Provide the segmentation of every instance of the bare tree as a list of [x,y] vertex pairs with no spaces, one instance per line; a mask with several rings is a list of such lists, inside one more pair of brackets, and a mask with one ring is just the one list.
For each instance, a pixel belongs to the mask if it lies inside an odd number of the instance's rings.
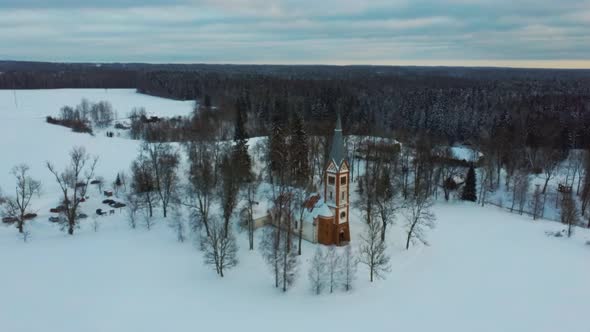
[[525,171],[520,170],[516,172],[515,171],[512,190],[512,204],[510,209],[511,213],[517,206],[519,214],[522,214],[526,201],[529,188],[529,174]]
[[541,150],[540,159],[540,163],[543,170],[545,176],[545,180],[542,191],[542,194],[545,194],[549,182],[554,175],[558,172],[560,163],[563,158],[561,153],[554,149],[546,148]]
[[351,291],[353,283],[356,278],[356,274],[358,261],[352,248],[350,245],[345,247],[344,253],[342,257],[342,262],[339,273],[340,277],[340,281],[343,287],[347,291]]
[[326,281],[325,275],[326,267],[325,256],[321,247],[322,246],[317,246],[316,250],[311,262],[308,273],[308,278],[309,278],[312,290],[318,296],[324,288]]
[[151,229],[155,223],[155,221],[151,215],[150,217],[149,210],[144,210],[143,217],[144,225],[148,231],[151,230]]
[[70,162],[63,172],[59,172],[52,163],[47,162],[47,167],[54,176],[63,194],[63,203],[64,208],[63,212],[66,223],[63,227],[67,227],[68,234],[73,235],[74,229],[77,225],[77,220],[78,212],[81,201],[84,197],[90,181],[93,177],[95,168],[98,161],[98,157],[91,158],[83,147],[74,147],[70,153]]
[[205,145],[199,150],[189,148],[189,155],[191,163],[189,173],[190,184],[188,188],[188,198],[184,203],[194,211],[194,217],[191,221],[191,228],[194,233],[204,227],[207,235],[209,235],[209,220],[210,210],[214,197],[214,192],[216,184],[214,175],[216,162],[215,153],[211,152]]
[[236,266],[238,263],[237,255],[238,249],[235,238],[230,229],[229,233],[226,233],[224,225],[217,218],[212,217],[210,221],[210,232],[209,236],[202,236],[200,241],[202,250],[204,254],[204,264],[213,266],[220,277],[224,277],[224,271]]
[[23,242],[27,243],[28,242],[31,240],[31,232],[25,224],[23,233],[21,234],[22,236]]
[[298,255],[301,255],[302,251],[303,227],[305,213],[306,209],[305,205],[306,199],[306,191],[302,188],[297,188],[294,199],[296,205],[295,207],[295,211],[298,217],[298,223],[297,221],[298,227]]
[[29,170],[29,166],[25,164],[21,164],[16,166],[12,169],[11,174],[16,178],[15,195],[11,197],[7,197],[4,210],[4,214],[9,217],[16,219],[17,227],[21,235],[24,231],[25,214],[29,213],[29,209],[32,198],[40,193],[41,185],[40,181],[32,179],[28,174]]
[[410,200],[404,212],[404,214],[406,221],[406,231],[407,235],[406,244],[406,249],[409,249],[410,243],[413,243],[417,241],[424,243],[422,244],[428,245],[424,235],[425,228],[434,228],[435,215],[430,211],[433,204],[429,197],[424,194],[419,194]]
[[325,257],[326,257],[327,270],[329,278],[329,283],[330,293],[333,293],[335,287],[337,287],[339,274],[338,273],[341,268],[342,261],[336,250],[336,247],[332,245],[329,247]]
[[263,235],[260,241],[259,245],[260,251],[265,261],[272,271],[274,276],[275,286],[277,288],[279,287],[280,265],[280,229],[277,228],[275,229],[268,227],[263,230]]
[[144,143],[143,148],[149,158],[153,172],[154,178],[155,190],[159,197],[162,207],[164,217],[167,217],[167,213],[168,207],[171,201],[175,196],[178,182],[177,171],[179,164],[179,156],[177,151],[169,143]]
[[539,218],[542,218],[544,213],[544,207],[545,201],[543,192],[541,190],[539,185],[536,185],[535,190],[533,194],[532,199],[530,202],[531,212],[534,221],[535,220]]
[[375,197],[376,193],[375,186],[376,181],[374,177],[368,173],[363,176],[357,177],[359,181],[358,187],[358,199],[353,203],[361,212],[366,223],[369,224],[375,219],[377,211],[375,205]]
[[253,177],[252,181],[246,184],[242,197],[245,203],[245,208],[247,221],[247,225],[249,244],[249,250],[254,250],[254,207],[259,203],[257,200],[257,192],[261,182],[261,177]]
[[185,234],[186,233],[185,228],[186,230],[185,224],[182,213],[181,206],[177,204],[173,204],[172,218],[170,222],[170,226],[174,231],[176,233],[177,239],[180,242],[184,242],[186,237]]
[[[281,271],[282,269],[282,289],[285,293],[289,287],[293,284],[296,278],[298,265],[297,255],[293,244],[290,244],[289,237],[283,236],[282,250],[281,254],[282,258]],[[287,233],[291,233],[288,230]]]
[[104,194],[103,193],[103,186],[105,182],[105,181],[104,177],[100,176],[97,176],[95,179],[99,194],[100,195]]
[[273,272],[275,279],[275,287],[281,287],[284,292],[293,284],[297,275],[297,255],[295,250],[292,245],[289,245],[289,240],[285,233],[289,232],[286,229],[278,227],[274,229],[266,227],[259,247],[264,259]]
[[373,188],[377,192],[373,196],[375,199],[375,211],[382,224],[381,240],[385,241],[387,225],[394,224],[396,212],[399,210],[400,206],[396,201],[396,196],[393,190],[392,178],[389,176],[389,172],[386,171],[377,182]]
[[142,151],[137,159],[133,162],[131,167],[132,171],[132,180],[131,187],[134,194],[137,198],[141,200],[141,204],[146,208],[148,217],[153,217],[153,209],[157,203],[157,195],[155,192],[155,184],[154,173],[150,162]]
[[575,226],[579,223],[579,215],[572,193],[568,193],[563,196],[561,203],[561,207],[560,216],[561,222],[567,226],[567,236],[571,237],[573,234]]
[[127,197],[127,215],[129,224],[132,229],[136,229],[137,225],[139,210],[142,208],[140,199],[135,195],[133,194],[128,194]]
[[97,215],[93,215],[92,218],[92,224],[93,230],[94,232],[98,232],[100,226],[99,223],[98,217]]
[[123,170],[118,173],[120,181],[122,187],[124,192],[127,192],[127,173]]
[[370,280],[372,283],[375,277],[380,279],[384,278],[386,273],[390,271],[390,258],[386,251],[387,251],[386,241],[381,241],[382,224],[377,222],[373,222],[366,224],[365,233],[361,235],[360,255],[359,262],[365,265],[369,268]]

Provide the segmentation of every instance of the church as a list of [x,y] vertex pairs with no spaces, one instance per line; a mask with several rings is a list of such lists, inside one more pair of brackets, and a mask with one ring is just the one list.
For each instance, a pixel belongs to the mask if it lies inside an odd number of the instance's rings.
[[350,176],[349,165],[345,155],[344,143],[340,116],[338,115],[336,126],[334,131],[330,153],[324,174],[324,184],[323,197],[319,194],[311,195],[308,199],[303,208],[305,208],[305,221],[302,226],[311,225],[313,233],[308,236],[311,242],[327,245],[346,245],[350,240],[349,219],[350,201],[349,203]]
[[[343,135],[340,116],[338,116],[334,131],[329,158],[325,167],[323,189],[320,193],[309,194],[303,206],[298,207],[299,211],[295,211],[295,216],[302,216],[302,220],[295,221],[292,225],[291,231],[297,235],[301,233],[303,239],[313,243],[342,246],[348,244],[350,240],[349,219],[349,204],[350,174],[348,161],[346,160]],[[254,209],[254,227],[258,228],[267,225],[271,225],[271,216],[273,208],[268,206],[268,202],[260,202]],[[242,213],[242,225],[245,225],[244,213]]]

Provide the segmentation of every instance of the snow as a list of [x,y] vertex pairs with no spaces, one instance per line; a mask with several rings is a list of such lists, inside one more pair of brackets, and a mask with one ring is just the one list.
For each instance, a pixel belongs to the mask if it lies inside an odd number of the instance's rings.
[[470,162],[475,162],[479,160],[483,155],[482,153],[475,150],[469,147],[461,146],[455,146],[451,147],[451,152],[455,159]]
[[[456,204],[437,206],[439,226],[429,234],[430,247],[418,247],[406,252],[401,249],[403,243],[392,236],[392,271],[386,280],[368,284],[366,270],[361,267],[354,292],[315,296],[311,294],[303,265],[294,288],[284,295],[272,287],[272,279],[257,252],[241,251],[239,267],[227,273],[224,279],[217,278],[213,271],[203,266],[198,252],[190,243],[178,244],[170,229],[161,224],[151,231],[128,229],[120,214],[102,219],[102,226],[97,234],[84,226],[74,238],[65,235],[52,225],[37,221],[32,229],[33,241],[26,244],[17,239],[12,228],[0,228],[0,260],[4,267],[0,279],[0,326],[7,331],[147,331],[207,329],[234,330],[251,328],[260,331],[297,331],[310,324],[318,329],[330,327],[342,331],[387,331],[393,328],[412,331],[587,331],[586,313],[590,289],[587,285],[590,269],[587,263],[590,248],[582,244],[590,237],[581,231],[574,240],[551,238],[544,235],[545,230],[558,228],[558,224],[547,222],[534,223],[527,218],[507,214],[496,209]],[[304,267],[310,259],[314,246],[304,242]],[[334,320],[326,320],[325,311],[332,312],[336,306],[339,311]],[[239,236],[241,249],[248,248],[244,232]],[[359,220],[353,224],[353,239],[358,239]]]
[[[6,190],[13,185],[13,179],[6,175],[14,165],[25,162],[31,166],[31,176],[38,178],[46,178],[48,173],[44,165],[46,161],[53,161],[60,169],[70,150],[75,146],[84,146],[90,154],[101,156],[97,171],[107,179],[113,181],[118,171],[127,170],[131,161],[136,157],[139,142],[116,137],[108,138],[98,133],[95,137],[85,134],[78,134],[65,127],[50,125],[45,122],[45,117],[49,115],[57,115],[63,105],[77,105],[83,97],[92,102],[108,100],[120,116],[124,116],[134,107],[145,107],[149,115],[169,116],[190,114],[193,102],[178,101],[142,95],[130,89],[116,89],[112,90],[96,89],[58,89],[56,90],[0,90],[0,119],[1,123],[0,138],[2,145],[2,162],[0,166],[0,188]],[[53,192],[53,186],[47,181],[43,181],[46,186],[45,192]],[[14,93],[17,97],[17,104],[14,100]]]
[[[55,331],[66,332],[89,331],[234,331],[241,330],[274,331],[329,330],[342,331],[448,331],[461,332],[482,331],[587,332],[589,324],[587,315],[590,296],[590,245],[590,231],[578,228],[572,239],[548,237],[544,232],[561,230],[563,226],[558,223],[511,214],[493,206],[479,207],[474,204],[439,202],[434,209],[437,227],[426,233],[430,246],[416,246],[404,251],[403,218],[387,231],[392,270],[385,279],[369,284],[367,269],[361,265],[352,293],[338,292],[313,296],[307,277],[307,267],[316,246],[304,241],[298,280],[285,295],[273,287],[273,278],[258,251],[248,251],[246,232],[238,233],[240,264],[219,279],[211,268],[203,265],[201,255],[193,241],[178,243],[172,231],[160,217],[151,232],[140,226],[135,230],[129,229],[123,213],[101,217],[99,232],[92,231],[92,218],[86,219],[73,237],[63,234],[57,225],[47,222],[48,208],[54,204],[57,190],[43,164],[46,159],[64,166],[71,146],[82,145],[92,154],[100,156],[97,173],[113,181],[117,171],[127,170],[131,160],[135,158],[139,142],[124,139],[73,133],[67,128],[45,124],[43,116],[56,113],[62,104],[75,104],[84,96],[110,100],[118,110],[138,104],[161,114],[184,114],[189,111],[186,103],[138,95],[128,90],[108,90],[109,99],[98,90],[52,90],[48,91],[16,91],[24,97],[17,110],[14,105],[12,91],[0,91],[0,138],[3,142],[0,184],[5,193],[14,185],[8,170],[16,163],[27,162],[34,177],[41,179],[44,186],[43,194],[32,202],[41,215],[29,224],[32,241],[24,244],[13,227],[0,226],[0,330],[15,332]],[[364,225],[358,210],[350,209],[352,245],[357,248]],[[97,190],[91,187],[91,199],[83,205],[86,213],[103,206]]]

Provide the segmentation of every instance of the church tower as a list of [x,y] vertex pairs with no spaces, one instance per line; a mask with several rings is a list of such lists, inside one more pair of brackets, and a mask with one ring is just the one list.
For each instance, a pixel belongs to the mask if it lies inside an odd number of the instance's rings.
[[338,113],[336,125],[334,132],[329,159],[326,167],[324,183],[324,195],[325,201],[333,214],[332,225],[325,225],[323,234],[320,233],[319,243],[341,245],[345,245],[350,241],[349,220],[349,184],[350,178],[349,169],[349,165],[346,159],[344,145],[340,115]]

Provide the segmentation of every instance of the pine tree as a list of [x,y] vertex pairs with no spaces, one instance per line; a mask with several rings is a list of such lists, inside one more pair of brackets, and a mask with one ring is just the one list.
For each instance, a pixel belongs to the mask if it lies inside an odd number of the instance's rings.
[[286,136],[284,130],[283,125],[278,117],[274,117],[272,124],[272,131],[270,136],[269,149],[269,156],[270,165],[271,177],[281,174],[284,169],[286,163],[287,151]]
[[292,135],[289,144],[289,160],[292,174],[292,178],[296,185],[304,186],[309,180],[309,175],[310,171],[309,164],[309,146],[307,133],[305,131],[303,119],[301,115],[297,114],[294,119],[292,125]]
[[475,171],[473,165],[471,165],[467,174],[467,175],[464,188],[462,194],[461,199],[463,200],[475,202],[477,200],[476,189],[476,182]]
[[238,163],[239,167],[237,167],[237,175],[241,183],[249,181],[251,173],[251,160],[248,151],[248,146],[247,141],[249,137],[245,127],[245,119],[244,119],[247,106],[246,102],[240,96],[236,103],[236,125],[234,135],[234,142],[235,142],[233,154],[233,159]]

